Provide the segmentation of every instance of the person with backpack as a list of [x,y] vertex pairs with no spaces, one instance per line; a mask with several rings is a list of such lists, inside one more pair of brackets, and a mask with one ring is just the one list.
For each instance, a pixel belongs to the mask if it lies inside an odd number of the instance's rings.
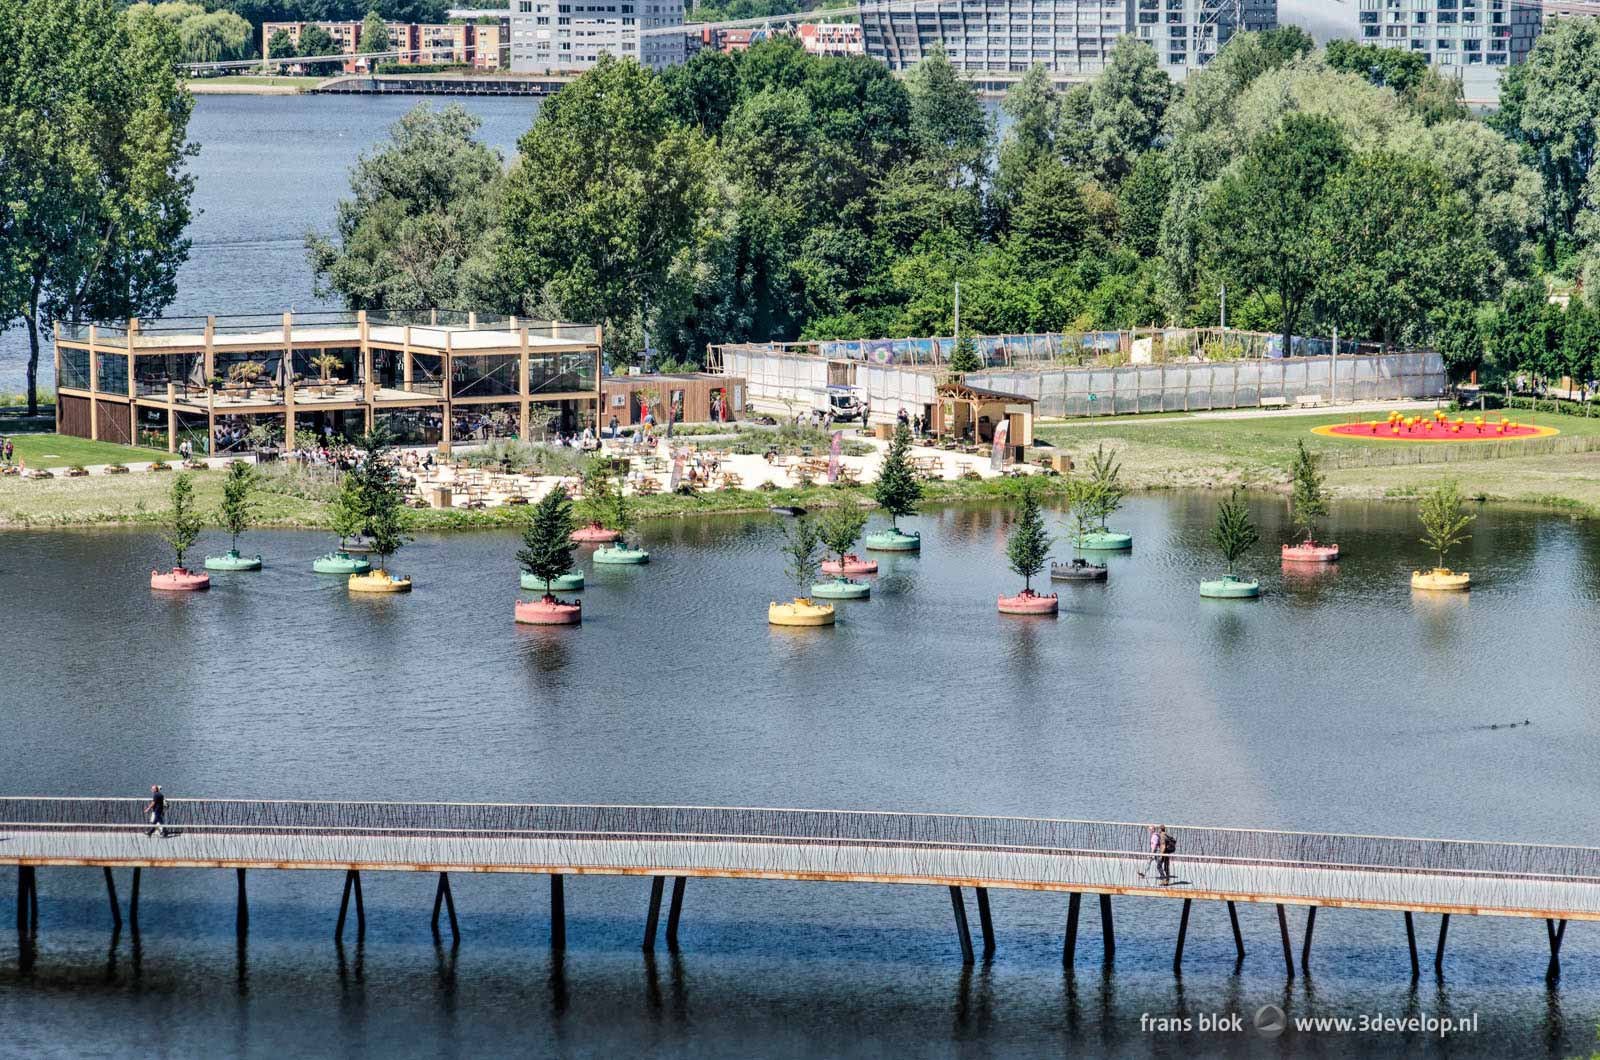
[[1160,825],[1159,830],[1162,857],[1159,859],[1160,875],[1164,885],[1169,885],[1173,880],[1170,855],[1176,851],[1178,844],[1175,836],[1169,833],[1165,825]]
[[1145,878],[1152,868],[1159,870],[1163,844],[1162,839],[1162,830],[1164,826],[1153,825],[1148,827],[1148,848],[1150,855],[1149,859],[1138,873],[1139,878]]

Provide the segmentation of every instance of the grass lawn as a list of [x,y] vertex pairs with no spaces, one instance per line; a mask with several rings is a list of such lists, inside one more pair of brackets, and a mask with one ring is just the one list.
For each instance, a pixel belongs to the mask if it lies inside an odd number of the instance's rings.
[[236,86],[292,88],[298,90],[314,87],[328,78],[312,76],[224,75],[220,76],[192,79],[187,83],[192,87],[198,86],[203,93],[205,86]]
[[8,436],[14,443],[16,460],[25,461],[28,468],[59,468],[77,465],[96,465],[120,462],[125,463],[172,459],[165,451],[127,446],[55,434],[20,434]]

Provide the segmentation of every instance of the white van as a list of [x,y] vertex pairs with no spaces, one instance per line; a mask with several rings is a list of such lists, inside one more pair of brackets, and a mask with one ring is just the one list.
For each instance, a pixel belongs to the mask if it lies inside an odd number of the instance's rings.
[[826,415],[831,413],[834,421],[848,421],[862,418],[865,409],[865,405],[858,387],[838,385],[812,390],[811,412],[818,415]]

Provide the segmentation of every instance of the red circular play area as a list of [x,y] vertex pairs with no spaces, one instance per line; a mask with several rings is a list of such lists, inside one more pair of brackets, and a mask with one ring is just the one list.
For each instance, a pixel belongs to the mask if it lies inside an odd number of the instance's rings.
[[1441,411],[1429,415],[1404,416],[1391,412],[1387,418],[1313,427],[1313,433],[1328,436],[1381,441],[1412,442],[1454,442],[1499,441],[1549,436],[1561,433],[1555,428],[1524,423],[1502,416],[1449,416]]

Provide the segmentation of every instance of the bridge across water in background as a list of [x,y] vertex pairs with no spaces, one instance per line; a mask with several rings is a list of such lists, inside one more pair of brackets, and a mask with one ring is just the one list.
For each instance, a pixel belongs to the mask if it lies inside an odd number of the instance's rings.
[[985,952],[995,949],[987,892],[991,887],[1068,893],[1064,960],[1074,958],[1081,896],[1099,896],[1104,952],[1114,953],[1113,896],[1142,896],[1183,902],[1174,962],[1179,965],[1192,901],[1226,902],[1240,959],[1245,954],[1234,903],[1275,904],[1287,972],[1295,968],[1284,906],[1309,906],[1301,963],[1308,963],[1316,911],[1320,906],[1403,912],[1414,972],[1418,968],[1413,913],[1441,914],[1435,965],[1441,968],[1450,915],[1478,915],[1545,919],[1554,974],[1567,920],[1600,920],[1600,848],[1178,826],[1170,887],[1154,880],[1145,825],[1036,818],[750,808],[168,799],[167,839],[148,835],[139,799],[0,797],[0,864],[18,866],[18,930],[37,930],[38,867],[103,867],[115,923],[122,921],[112,869],[134,869],[129,916],[136,926],[139,873],[146,868],[233,868],[237,871],[240,930],[249,922],[244,873],[250,869],[343,870],[346,882],[335,934],[341,935],[354,892],[358,931],[364,924],[360,872],[399,871],[439,873],[432,924],[437,932],[442,904],[458,935],[449,872],[538,873],[552,880],[552,941],[565,945],[563,878],[576,874],[636,875],[652,877],[644,946],[653,947],[666,878],[675,879],[666,937],[675,944],[686,878],[696,877],[947,886],[964,959],[974,960],[963,889],[975,888]]

